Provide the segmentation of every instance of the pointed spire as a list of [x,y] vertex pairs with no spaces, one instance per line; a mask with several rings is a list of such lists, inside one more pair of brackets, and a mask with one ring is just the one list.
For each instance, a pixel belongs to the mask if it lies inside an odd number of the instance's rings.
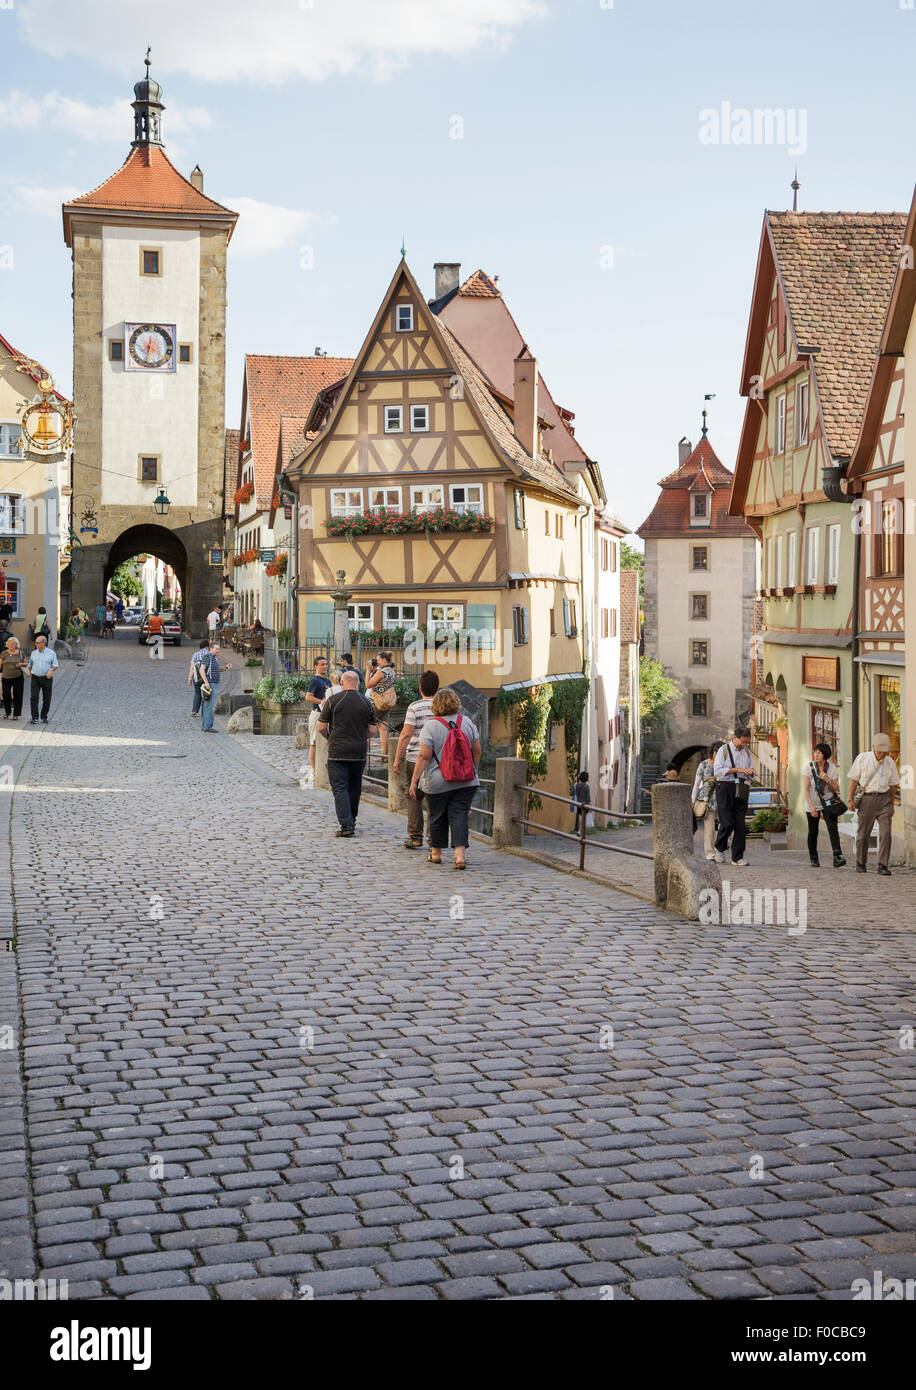
[[798,213],[798,192],[801,186],[798,177],[798,172],[796,166],[794,178],[790,186],[793,191],[793,212]]
[[402,233],[402,244],[400,250],[400,254],[402,259],[406,259],[406,236]]
[[162,146],[161,131],[161,114],[164,109],[161,99],[161,87],[150,75],[151,57],[151,48],[147,47],[145,60],[146,76],[134,86],[135,99],[133,103],[135,128],[133,146]]

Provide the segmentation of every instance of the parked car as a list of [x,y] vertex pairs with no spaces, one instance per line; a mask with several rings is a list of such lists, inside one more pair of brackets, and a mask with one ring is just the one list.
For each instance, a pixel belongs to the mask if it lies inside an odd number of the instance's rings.
[[122,620],[125,625],[138,625],[141,621],[143,615],[142,608],[138,605],[131,605],[125,607]]
[[749,816],[760,810],[772,807],[779,808],[784,805],[778,789],[755,785],[752,785],[749,792],[748,811]]
[[[175,613],[170,611],[164,611],[160,613],[163,623],[163,638],[165,642],[177,646],[181,646],[182,634],[182,629]],[[141,619],[138,632],[138,642],[143,645],[147,642],[149,635],[149,621],[151,614],[146,612]]]

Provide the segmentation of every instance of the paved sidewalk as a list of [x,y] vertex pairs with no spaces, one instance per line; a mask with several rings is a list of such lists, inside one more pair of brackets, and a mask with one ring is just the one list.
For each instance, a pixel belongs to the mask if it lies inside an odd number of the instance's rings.
[[204,735],[188,715],[185,650],[152,664],[138,645],[118,640],[98,647],[19,770],[12,800],[11,836],[20,1018],[9,1019],[22,1046],[28,1139],[17,1134],[18,1099],[5,1090],[0,1161],[10,1197],[0,1209],[0,1275],[69,1278],[71,1297],[466,1299],[520,1297],[673,1299],[850,1297],[853,1277],[916,1277],[915,1074],[905,1028],[913,1026],[914,937],[890,922],[790,937],[783,928],[697,927],[628,897],[475,843],[465,875],[401,850],[402,824],[367,804],[355,840],[334,840],[328,794],[305,791],[233,737]]

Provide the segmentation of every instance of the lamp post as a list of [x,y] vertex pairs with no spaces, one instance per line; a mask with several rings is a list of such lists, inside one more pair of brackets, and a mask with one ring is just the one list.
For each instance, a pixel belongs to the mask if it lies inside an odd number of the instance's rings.
[[[278,482],[278,497],[290,499],[292,506],[292,513],[290,519],[290,535],[288,543],[287,578],[287,619],[291,632],[293,650],[296,654],[296,666],[298,670],[298,601],[294,612],[292,602],[292,579],[293,561],[295,560],[298,587],[298,494],[285,487],[282,482]],[[293,542],[295,535],[295,549]]]

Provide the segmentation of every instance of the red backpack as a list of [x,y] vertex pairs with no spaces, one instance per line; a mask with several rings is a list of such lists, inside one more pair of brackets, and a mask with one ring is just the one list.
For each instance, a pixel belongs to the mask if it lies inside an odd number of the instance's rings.
[[471,746],[466,734],[460,728],[462,716],[459,712],[454,723],[437,716],[437,720],[449,730],[441,754],[437,760],[444,780],[448,782],[469,782],[475,777],[475,768]]

